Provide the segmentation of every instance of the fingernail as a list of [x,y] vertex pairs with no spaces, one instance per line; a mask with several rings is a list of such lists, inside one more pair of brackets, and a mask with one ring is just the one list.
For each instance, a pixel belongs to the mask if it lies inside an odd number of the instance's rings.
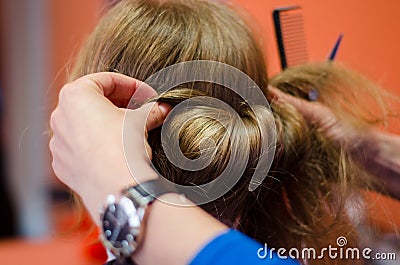
[[268,92],[270,96],[271,96],[273,97],[269,99],[272,99],[279,100],[280,96],[280,94],[278,89],[274,87],[269,85],[268,88]]
[[158,106],[160,110],[163,115],[164,116],[165,116],[170,112],[171,108],[171,106],[165,103],[158,103]]
[[277,88],[272,86],[268,86],[268,90],[273,93],[276,94],[278,94],[282,92]]
[[268,90],[276,90],[276,88],[270,85],[268,85]]

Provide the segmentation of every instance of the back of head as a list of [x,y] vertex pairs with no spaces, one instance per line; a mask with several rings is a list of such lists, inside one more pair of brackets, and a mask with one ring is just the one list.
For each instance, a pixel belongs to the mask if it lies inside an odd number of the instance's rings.
[[[153,164],[163,176],[178,184],[185,185],[199,185],[210,182],[222,174],[230,161],[232,152],[236,154],[235,159],[239,162],[248,159],[244,173],[238,183],[222,197],[202,206],[207,211],[223,222],[242,231],[260,242],[267,242],[269,247],[280,248],[314,248],[316,255],[327,245],[337,246],[337,238],[346,237],[348,241],[347,247],[363,246],[363,237],[368,238],[364,225],[369,227],[363,216],[368,207],[364,204],[360,191],[371,188],[368,174],[353,161],[351,155],[329,139],[316,127],[309,124],[293,106],[283,103],[271,102],[272,113],[266,108],[259,106],[253,110],[244,102],[234,109],[245,126],[238,126],[238,121],[229,113],[220,108],[191,108],[173,117],[173,125],[169,131],[169,135],[179,135],[179,148],[186,157],[193,160],[200,158],[205,150],[215,148],[215,153],[209,165],[203,169],[195,172],[183,169],[169,160],[161,143],[161,127],[149,133],[149,142],[153,150]],[[305,65],[280,74],[272,79],[272,83],[283,90],[305,98],[310,88],[318,91],[322,99],[340,97],[336,92],[345,90],[351,95],[359,90],[370,95],[379,95],[378,89],[370,82],[363,77],[341,66],[323,63]],[[261,154],[261,144],[262,132],[273,133],[268,126],[263,130],[260,126],[268,125],[275,122],[277,139],[274,160],[270,171],[261,185],[255,191],[248,191],[249,184],[259,160],[266,159]],[[346,95],[342,95],[340,105],[348,107],[350,103],[354,112],[338,107],[333,111],[357,127],[364,128],[376,118],[383,118],[375,114],[373,120],[368,114],[368,106],[346,99]],[[210,96],[206,91],[188,88],[178,88],[160,96],[160,101],[175,105],[197,96]],[[332,264],[332,260],[327,255],[320,259],[310,259],[307,264]],[[340,264],[356,264],[357,260],[340,260]],[[205,139],[214,141],[215,145],[204,144]],[[212,113],[218,113],[218,119],[210,118]],[[249,157],[244,157],[246,148],[250,150]],[[248,143],[240,140],[244,137],[248,138]],[[360,89],[360,85],[365,85],[364,90]],[[199,118],[191,119],[194,115]]]

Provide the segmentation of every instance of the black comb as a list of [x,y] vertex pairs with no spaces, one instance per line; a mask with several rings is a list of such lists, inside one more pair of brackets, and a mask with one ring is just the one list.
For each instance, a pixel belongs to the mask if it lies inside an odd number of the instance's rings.
[[303,63],[307,62],[308,60],[307,48],[305,39],[303,19],[301,6],[289,6],[291,7],[286,7],[274,9],[273,13],[273,17],[275,29],[278,45],[282,69]]

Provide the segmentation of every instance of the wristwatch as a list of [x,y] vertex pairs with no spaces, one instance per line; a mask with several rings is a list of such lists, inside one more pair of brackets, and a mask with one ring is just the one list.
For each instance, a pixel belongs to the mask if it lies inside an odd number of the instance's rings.
[[109,250],[119,259],[129,258],[141,244],[145,230],[145,221],[148,214],[149,207],[154,200],[163,194],[167,193],[174,192],[173,188],[164,181],[160,179],[156,179],[124,189],[119,196],[107,195],[106,204],[101,215],[101,240],[104,246]]

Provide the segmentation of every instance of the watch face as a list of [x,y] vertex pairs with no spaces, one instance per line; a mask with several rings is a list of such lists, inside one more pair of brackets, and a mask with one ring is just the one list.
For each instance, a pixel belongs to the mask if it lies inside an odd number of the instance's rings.
[[108,201],[108,205],[103,215],[102,223],[103,235],[106,245],[112,252],[118,256],[122,255],[124,256],[128,256],[133,253],[137,245],[136,238],[139,233],[140,226],[144,213],[144,208],[135,206],[132,200],[124,196],[122,196],[117,202],[112,194],[107,200]]

